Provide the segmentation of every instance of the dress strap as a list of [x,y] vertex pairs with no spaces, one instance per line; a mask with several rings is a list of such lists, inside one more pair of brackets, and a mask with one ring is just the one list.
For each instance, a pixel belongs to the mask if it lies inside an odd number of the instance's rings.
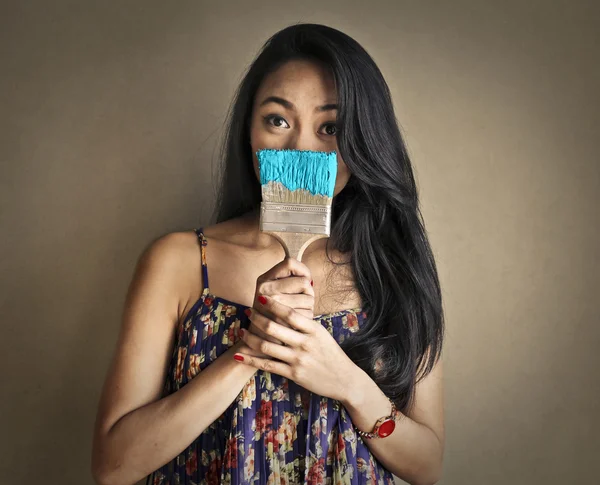
[[201,262],[203,282],[203,294],[209,293],[209,286],[208,273],[206,259],[206,252],[207,240],[203,233],[203,227],[194,230],[199,239],[201,252]]

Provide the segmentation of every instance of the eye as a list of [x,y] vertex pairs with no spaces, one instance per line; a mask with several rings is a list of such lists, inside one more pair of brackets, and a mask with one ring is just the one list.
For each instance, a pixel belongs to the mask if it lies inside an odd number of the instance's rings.
[[334,123],[327,123],[322,126],[327,127],[332,127],[335,131],[332,133],[327,132],[326,134],[330,136],[336,136],[338,131],[337,129],[337,125]]
[[[271,115],[262,116],[266,123],[277,128],[283,128],[282,124],[275,124],[275,122],[271,123],[272,120],[280,120],[284,122],[289,129],[289,126],[283,117],[275,114],[269,114]],[[323,125],[323,127],[326,127],[326,135],[331,136],[336,136],[338,132],[337,126],[335,122],[331,122]],[[335,131],[333,133],[329,132],[331,128]]]
[[275,119],[284,121],[286,124],[288,123],[283,120],[285,119],[278,115],[273,114],[265,116],[263,118],[265,121],[266,122],[272,126],[279,128],[283,127],[282,126],[273,124],[274,123],[270,123],[271,120]]

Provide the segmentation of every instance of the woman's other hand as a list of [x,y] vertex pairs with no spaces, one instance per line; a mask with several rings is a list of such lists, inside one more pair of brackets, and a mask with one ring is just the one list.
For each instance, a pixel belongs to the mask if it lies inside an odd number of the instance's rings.
[[[243,332],[242,339],[249,348],[266,356],[262,357],[244,353],[242,349],[236,354],[244,358],[240,362],[290,379],[305,388],[320,395],[343,401],[352,385],[351,381],[356,374],[357,367],[346,354],[324,326],[294,309],[268,296],[265,304],[259,303],[260,311],[253,310],[251,315],[252,327],[258,329],[270,339],[262,338],[254,332]],[[283,343],[274,343],[273,338]]]
[[[292,258],[286,258],[257,278],[253,309],[264,312],[266,308],[260,302],[259,297],[266,297],[288,307],[292,308],[300,314],[312,320],[314,316],[314,290],[312,284],[312,278],[310,270],[306,265]],[[277,338],[267,335],[254,325],[251,325],[249,330],[261,338],[279,344],[283,344]],[[286,322],[282,324],[287,326]]]

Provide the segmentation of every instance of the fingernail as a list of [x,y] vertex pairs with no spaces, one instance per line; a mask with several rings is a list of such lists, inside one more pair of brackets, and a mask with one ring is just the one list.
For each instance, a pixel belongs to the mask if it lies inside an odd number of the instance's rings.
[[314,287],[313,281],[312,279],[310,283],[312,287],[313,285]]
[[240,337],[243,337],[245,333],[245,330],[241,328],[240,327],[239,333]]
[[244,361],[244,357],[238,354],[235,354],[234,357],[235,360],[242,362]]
[[261,296],[258,297],[259,302],[264,305],[265,304],[267,303],[267,299],[266,297],[261,295]]
[[246,316],[250,317],[252,312],[249,308],[248,308],[244,310],[244,312],[246,315]]

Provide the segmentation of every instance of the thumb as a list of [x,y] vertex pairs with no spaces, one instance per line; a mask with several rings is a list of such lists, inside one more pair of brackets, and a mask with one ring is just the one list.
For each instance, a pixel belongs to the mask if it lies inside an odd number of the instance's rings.
[[270,357],[255,350],[250,347],[244,342],[241,340],[235,344],[234,345],[235,349],[232,350],[236,353],[239,352],[256,357],[263,358],[270,358]]
[[306,317],[312,319],[314,319],[314,311],[310,309],[295,309],[296,312],[301,314]]

